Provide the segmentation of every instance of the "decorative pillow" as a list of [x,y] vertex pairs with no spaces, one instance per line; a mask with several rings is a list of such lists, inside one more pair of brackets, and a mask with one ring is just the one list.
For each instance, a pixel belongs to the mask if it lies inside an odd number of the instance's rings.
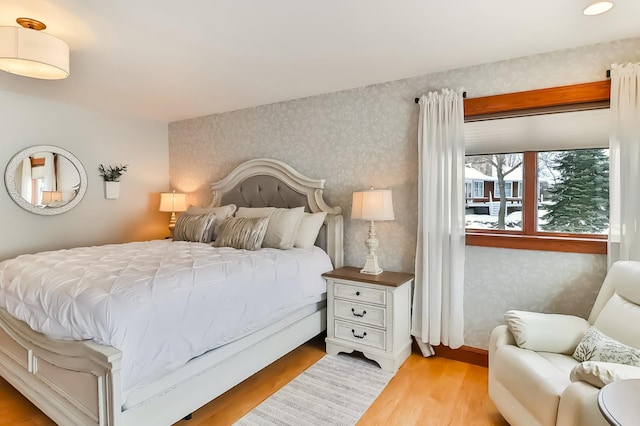
[[514,310],[509,310],[504,315],[504,319],[516,342],[519,347],[535,351],[571,354],[590,327],[588,321],[582,318],[570,315],[540,313]]
[[304,213],[302,220],[295,239],[294,246],[297,247],[308,249],[312,248],[317,238],[319,231],[323,224],[327,214],[325,211],[320,213]]
[[263,247],[268,247],[282,249],[290,249],[293,247],[295,240],[304,212],[304,207],[299,207],[290,209],[269,207],[259,208],[248,208],[240,207],[236,213],[236,217],[269,217],[269,223],[263,243]]
[[227,217],[231,217],[236,212],[237,206],[233,204],[223,206],[215,207],[198,207],[191,205],[189,207],[185,213],[191,215],[208,214],[212,213],[216,215],[216,221],[215,225],[211,227],[209,241],[213,241],[217,237],[219,229],[222,223]]
[[269,217],[248,218],[244,217],[230,217],[225,219],[220,228],[219,234],[214,243],[214,247],[231,247],[241,249],[256,250],[261,247],[269,222]]
[[581,362],[588,361],[598,361],[629,365],[640,367],[640,351],[615,340],[607,336],[601,332],[597,328],[592,326],[587,332],[576,348],[573,354],[573,358]]
[[635,379],[640,379],[640,367],[606,362],[585,361],[577,365],[571,370],[570,379],[572,382],[583,381],[599,388],[618,380]]
[[203,242],[209,242],[210,229],[213,228],[216,218],[215,214],[203,214],[197,215],[181,214],[177,220],[173,233],[173,241],[180,241]]

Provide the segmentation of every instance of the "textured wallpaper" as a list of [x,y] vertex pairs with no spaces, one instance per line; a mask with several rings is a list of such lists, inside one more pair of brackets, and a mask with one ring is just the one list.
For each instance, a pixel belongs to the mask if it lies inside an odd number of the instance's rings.
[[[640,39],[630,39],[481,65],[334,93],[176,122],[169,124],[170,183],[173,189],[189,193],[191,204],[207,204],[211,198],[207,183],[220,179],[240,163],[251,158],[266,157],[282,160],[307,176],[326,179],[325,195],[329,204],[342,206],[345,216],[345,264],[358,266],[364,264],[367,223],[350,219],[351,192],[371,187],[392,189],[396,221],[376,223],[381,267],[387,270],[413,272],[417,221],[417,130],[418,108],[413,99],[432,89],[461,87],[474,97],[601,80],[612,62],[640,61]],[[465,344],[486,349],[490,330],[502,321],[503,311],[512,308],[587,314],[606,269],[604,256],[537,252],[469,247],[467,253],[465,296]]]

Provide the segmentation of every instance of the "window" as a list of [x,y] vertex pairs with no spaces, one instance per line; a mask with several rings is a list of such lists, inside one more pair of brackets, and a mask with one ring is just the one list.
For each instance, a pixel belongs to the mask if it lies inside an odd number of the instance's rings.
[[[468,244],[518,248],[531,248],[532,239],[537,239],[538,249],[549,250],[557,249],[554,244],[572,244],[562,251],[601,253],[606,246],[604,237],[608,230],[609,196],[609,166],[608,149],[586,149],[482,155],[466,157],[466,167],[484,170],[493,169],[485,184],[495,187],[496,196],[467,203],[465,218]],[[515,184],[519,196],[510,198]],[[500,242],[485,240],[493,237],[503,238]],[[500,187],[504,188],[505,197],[500,197]],[[512,242],[505,242],[504,238],[511,238]],[[579,247],[586,244],[590,247],[584,249]]]
[[[507,198],[511,198],[513,193],[512,189],[513,187],[513,182],[505,181],[507,182],[504,182],[505,189],[505,193]],[[500,198],[501,194],[499,185],[495,185],[495,198]]]
[[[610,92],[610,80],[598,82],[465,99],[465,149],[468,154],[486,154],[467,158],[465,173],[484,173],[485,199],[475,199],[466,203],[467,245],[554,251],[606,254],[606,234],[608,226],[608,171],[603,157],[607,158],[608,130],[608,112]],[[499,160],[494,156],[508,156],[521,155],[522,164],[507,175],[506,169],[478,164],[481,157]],[[569,161],[587,165],[593,172],[569,173]],[[592,178],[590,182],[585,178],[590,174]],[[560,162],[566,156],[566,165]],[[497,171],[504,175],[501,179]]]
[[537,232],[543,232],[582,234],[604,234],[608,233],[609,219],[609,149],[584,149],[578,150],[543,152],[538,154],[538,201]]
[[[465,160],[465,170],[471,173],[482,173],[485,177],[481,184],[486,185],[491,196],[467,202],[465,220],[467,229],[522,230],[522,200],[512,198],[512,188],[513,180],[522,180],[523,153],[511,153],[509,154],[498,154],[471,156],[467,156]],[[500,188],[504,188],[505,197],[500,196],[501,192]]]
[[474,181],[474,197],[476,198],[480,198],[484,197],[484,182],[482,181]]
[[471,198],[473,197],[472,186],[472,182],[465,182],[465,197],[467,198]]

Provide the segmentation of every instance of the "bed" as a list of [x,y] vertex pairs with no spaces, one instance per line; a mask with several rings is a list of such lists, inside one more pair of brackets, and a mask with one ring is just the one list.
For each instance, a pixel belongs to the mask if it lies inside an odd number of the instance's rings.
[[[0,308],[0,375],[58,424],[138,425],[145,424],[162,425],[176,422],[326,329],[326,300],[311,297],[305,302],[282,309],[267,322],[215,349],[210,350],[163,374],[152,375],[123,392],[123,385],[130,377],[123,377],[123,354],[120,350],[88,340],[63,340],[46,337]],[[329,256],[334,268],[343,265],[343,224],[340,208],[327,205],[323,198],[324,181],[307,178],[283,162],[267,159],[254,159],[241,164],[222,180],[211,185],[213,197],[210,207],[232,204],[242,207],[267,207],[285,208],[304,207],[308,213],[327,212],[326,218],[315,243]],[[152,242],[160,250],[179,249],[180,244],[167,241]]]

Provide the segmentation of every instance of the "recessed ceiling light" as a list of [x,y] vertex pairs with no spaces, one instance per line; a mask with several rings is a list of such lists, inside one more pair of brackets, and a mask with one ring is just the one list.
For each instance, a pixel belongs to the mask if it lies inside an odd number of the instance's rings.
[[584,15],[592,16],[602,14],[612,9],[614,5],[612,1],[595,1],[587,6],[583,11]]

